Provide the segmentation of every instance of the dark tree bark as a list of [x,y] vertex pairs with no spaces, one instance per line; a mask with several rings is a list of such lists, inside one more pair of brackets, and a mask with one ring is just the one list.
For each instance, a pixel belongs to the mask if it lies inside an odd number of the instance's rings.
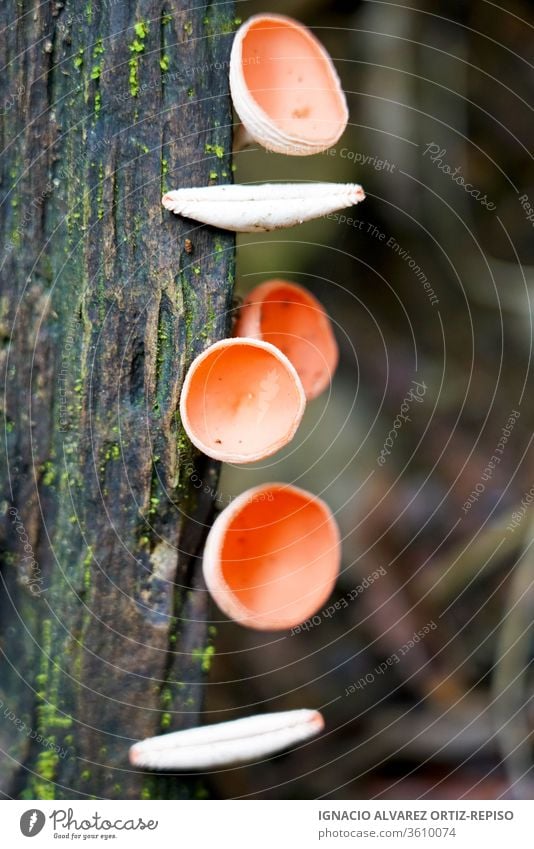
[[177,406],[183,376],[194,355],[227,332],[233,285],[234,243],[230,235],[171,216],[160,207],[163,188],[231,182],[231,117],[227,65],[234,23],[232,3],[198,4],[188,0],[10,1],[0,5],[3,91],[0,113],[2,228],[1,356],[5,385],[2,468],[2,549],[0,617],[0,786],[4,795],[28,798],[185,798],[199,793],[196,779],[147,775],[128,766],[128,747],[134,739],[198,724],[203,682],[212,650],[206,622],[207,595],[197,584],[201,549],[213,508],[219,466],[194,454],[181,429]]

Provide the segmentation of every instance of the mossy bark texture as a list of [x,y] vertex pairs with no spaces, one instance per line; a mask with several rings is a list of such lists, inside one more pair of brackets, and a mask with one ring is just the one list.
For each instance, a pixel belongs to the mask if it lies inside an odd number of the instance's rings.
[[206,592],[197,586],[201,552],[216,493],[218,465],[194,453],[181,428],[177,407],[182,380],[192,358],[212,342],[227,335],[233,287],[234,243],[230,235],[171,216],[160,207],[165,188],[230,182],[231,107],[228,92],[228,60],[234,23],[232,3],[198,4],[188,0],[103,0],[48,2],[10,0],[0,5],[0,52],[4,71],[0,109],[2,270],[0,348],[5,395],[2,412],[2,559],[0,583],[0,791],[15,798],[187,798],[203,792],[195,780],[176,776],[148,776],[128,766],[128,747],[135,739],[198,724],[203,685],[211,654]]

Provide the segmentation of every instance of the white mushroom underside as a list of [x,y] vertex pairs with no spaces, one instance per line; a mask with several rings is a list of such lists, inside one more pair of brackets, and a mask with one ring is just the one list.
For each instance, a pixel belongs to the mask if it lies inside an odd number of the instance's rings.
[[238,232],[262,232],[288,227],[330,214],[362,201],[365,195],[361,186],[354,184],[320,183],[300,184],[283,183],[279,184],[217,186],[181,189],[169,192],[162,197],[163,207],[173,212],[209,225]]
[[321,731],[324,725],[320,712],[305,709],[252,716],[237,720],[172,733],[145,739],[130,748],[130,761],[134,766],[160,770],[208,769],[266,757],[308,739]]

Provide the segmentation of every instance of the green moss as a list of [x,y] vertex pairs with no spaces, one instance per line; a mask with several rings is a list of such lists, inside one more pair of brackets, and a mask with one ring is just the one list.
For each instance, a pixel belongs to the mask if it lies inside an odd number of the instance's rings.
[[82,781],[86,781],[90,780],[91,776],[91,772],[88,770],[83,770],[81,773],[80,777]]
[[198,333],[198,337],[204,340],[208,341],[212,339],[214,332],[216,324],[216,315],[210,300],[207,308],[206,321],[201,332]]
[[129,82],[130,92],[133,97],[137,97],[139,91],[138,70],[139,66],[138,55],[145,50],[144,40],[149,32],[148,26],[145,22],[141,21],[134,24],[134,30],[137,37],[129,44],[129,51],[134,54],[129,61]]
[[163,686],[160,693],[160,703],[162,711],[160,722],[160,726],[164,730],[168,729],[171,725],[172,721],[172,715],[170,711],[173,701],[173,694],[171,688],[168,686]]
[[93,57],[95,58],[103,53],[104,53],[103,40],[100,36],[95,42],[95,46],[93,50]]
[[168,191],[168,183],[167,179],[168,171],[168,160],[162,157],[161,160],[161,186],[162,194]]
[[187,91],[187,95],[189,98],[193,98],[195,94],[194,91],[194,90],[191,86]]
[[191,453],[191,443],[184,431],[182,428],[177,440],[177,444],[178,450],[180,454],[185,453]]
[[163,13],[162,16],[161,21],[164,26],[169,24],[172,20],[172,15],[168,13]]
[[144,51],[145,47],[142,41],[136,39],[130,44],[129,48],[130,52],[138,53],[142,53]]
[[192,338],[194,309],[192,305],[196,299],[196,294],[190,285],[188,285],[184,274],[182,273],[182,279],[183,287],[184,295],[187,291],[189,303],[186,304],[184,320],[186,331],[186,348],[190,348]]
[[94,109],[95,119],[99,117],[98,116],[101,110],[101,96],[100,92],[96,92],[95,94],[94,105]]
[[129,83],[130,93],[132,97],[136,97],[139,91],[138,74],[138,62],[137,58],[133,58],[129,60]]
[[76,69],[80,69],[83,65],[84,59],[84,48],[80,48],[77,54],[74,58],[73,62]]
[[220,24],[220,31],[219,29],[220,34],[230,34],[235,32],[236,26],[236,22],[235,24],[236,19],[222,20]]
[[215,329],[216,317],[216,313],[210,300],[207,311],[207,316],[206,327],[211,334]]
[[134,26],[134,31],[137,37],[142,40],[146,38],[148,34],[149,30],[148,24],[143,21],[139,21]]
[[214,153],[217,158],[222,159],[225,152],[223,147],[219,145],[205,144],[205,153]]
[[183,28],[184,31],[187,36],[191,36],[193,32],[193,26],[191,22],[188,22],[184,23]]
[[90,225],[91,209],[91,198],[89,188],[84,186],[82,193],[82,227],[84,232],[88,230]]
[[160,62],[159,62],[161,70],[165,72],[169,70],[170,64],[170,58],[169,56],[165,54],[160,58]]
[[37,729],[48,745],[38,753],[35,764],[35,773],[29,781],[28,788],[36,799],[54,799],[54,781],[56,777],[59,760],[59,755],[52,749],[56,744],[56,738],[52,731],[54,729],[68,728],[72,726],[72,717],[61,713],[58,709],[59,696],[58,692],[60,671],[58,666],[51,660],[52,644],[52,620],[43,620],[40,641],[42,652],[36,679],[38,705],[37,710]]
[[104,191],[104,165],[100,163],[98,171],[98,177],[97,200],[97,215],[99,220],[103,219],[104,213],[103,193]]
[[213,171],[210,171],[209,175],[209,179],[211,180],[215,180],[218,179],[218,175],[217,172]]
[[146,776],[143,781],[143,784],[140,795],[142,800],[150,800],[156,796],[154,788],[154,776]]
[[206,673],[210,671],[212,658],[215,653],[215,647],[211,644],[203,648],[192,649],[192,658],[198,662],[199,662],[202,672]]
[[59,761],[59,757],[57,753],[48,750],[40,753],[37,762],[37,770],[42,778],[51,781],[55,778],[57,768]]
[[102,68],[100,64],[99,64],[92,66],[90,77],[93,80],[99,80],[101,75],[101,70]]
[[209,38],[215,37],[224,34],[229,34],[234,32],[237,25],[236,22],[237,19],[233,17],[226,17],[223,15],[217,15],[212,19],[207,16],[203,18],[203,22]]
[[88,546],[86,554],[83,561],[83,585],[85,590],[88,591],[91,586],[91,568],[93,561],[93,555],[94,555],[92,546]]
[[72,717],[68,715],[64,715],[58,712],[56,704],[51,701],[52,697],[57,702],[57,691],[50,693],[49,678],[43,683],[43,689],[37,691],[37,695],[43,700],[43,704],[38,705],[37,710],[37,715],[39,719],[39,729],[41,734],[45,735],[47,730],[72,727]]
[[43,474],[42,481],[45,486],[52,486],[56,479],[56,474],[55,469],[53,463],[48,459],[41,467],[41,471]]
[[33,774],[28,783],[28,789],[23,798],[30,799],[38,799],[51,801],[51,800],[56,798],[55,787],[54,783],[40,777],[40,773],[38,773],[39,777]]

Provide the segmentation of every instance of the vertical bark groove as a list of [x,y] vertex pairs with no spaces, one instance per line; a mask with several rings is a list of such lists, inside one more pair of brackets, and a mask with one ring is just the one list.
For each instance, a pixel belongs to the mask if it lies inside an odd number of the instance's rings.
[[[197,724],[210,654],[206,594],[196,586],[201,549],[212,511],[219,465],[197,455],[183,433],[177,409],[182,380],[191,359],[212,342],[227,335],[234,276],[233,236],[168,215],[160,205],[162,187],[231,181],[231,111],[226,71],[234,25],[232,2],[196,5],[190,0],[94,0],[83,6],[70,0],[63,4],[3,3],[0,12],[5,89],[14,105],[0,111],[2,234],[0,315],[5,402],[1,420],[6,449],[0,472],[2,488],[0,603],[0,699],[19,723],[0,712],[0,792],[27,798],[110,798],[187,797],[199,792],[198,782],[177,777],[147,776],[128,767],[127,753],[131,740]],[[15,525],[14,510],[28,542],[30,559]],[[192,467],[204,484],[199,494],[190,480]]]

